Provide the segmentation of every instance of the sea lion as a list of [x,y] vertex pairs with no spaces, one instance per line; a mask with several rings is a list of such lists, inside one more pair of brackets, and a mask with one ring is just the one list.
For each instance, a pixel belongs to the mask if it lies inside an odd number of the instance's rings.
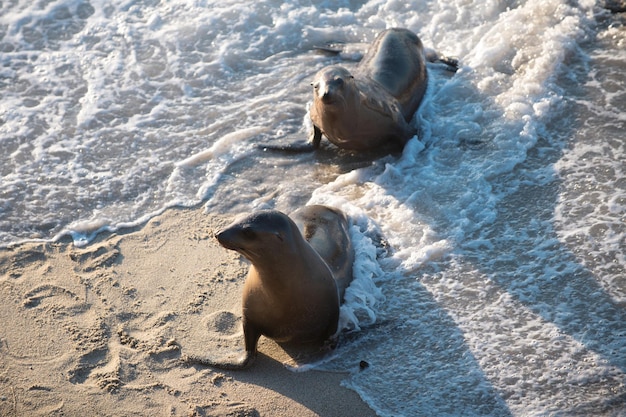
[[331,66],[323,69],[317,73],[313,82],[314,92],[313,102],[310,108],[310,117],[313,124],[313,131],[310,139],[314,148],[319,148],[322,133],[334,144],[347,150],[360,150],[375,149],[387,142],[396,142],[402,146],[417,132],[409,123],[420,104],[426,90],[428,76],[426,68],[424,49],[418,35],[406,29],[394,28],[379,33],[352,75],[347,69],[340,66]]
[[244,286],[242,299],[245,354],[231,361],[214,361],[206,358],[188,357],[186,361],[227,369],[242,369],[248,367],[256,357],[258,341],[261,335],[271,338],[277,342],[310,347],[322,347],[337,331],[340,304],[345,290],[352,279],[352,265],[354,261],[354,253],[350,239],[348,219],[342,211],[325,206],[316,205],[302,207],[292,215],[296,222],[280,211],[270,210],[255,212],[238,219],[215,235],[222,247],[239,252],[251,262]]
[[302,234],[304,238],[316,251],[331,269],[337,288],[340,302],[342,302],[346,288],[350,285],[353,278],[354,251],[349,233],[349,219],[343,212],[337,209],[321,205],[311,205],[302,207],[294,212],[290,216]]

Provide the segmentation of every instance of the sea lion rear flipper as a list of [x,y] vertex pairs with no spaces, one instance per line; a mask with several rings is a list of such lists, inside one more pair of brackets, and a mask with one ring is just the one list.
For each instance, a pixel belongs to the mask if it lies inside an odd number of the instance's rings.
[[456,72],[459,67],[459,58],[445,56],[440,54],[433,49],[429,48],[424,48],[424,55],[427,61],[434,63],[441,63],[445,65],[447,70],[452,72]]
[[360,61],[362,58],[369,45],[367,43],[355,42],[332,41],[324,43],[323,45],[315,45],[311,48],[318,54],[330,56],[339,56],[342,60],[355,61]]
[[317,52],[321,54],[328,55],[337,55],[342,52],[343,49],[339,47],[335,47],[330,44],[323,46],[314,46],[313,49]]
[[442,63],[446,65],[446,70],[450,71],[451,72],[455,72],[458,70],[459,66],[459,61],[457,58],[444,56],[440,56],[437,60],[436,62],[438,62]]
[[338,55],[343,52],[346,46],[345,42],[337,41],[339,42],[334,42],[330,41],[325,43],[324,45],[314,45],[313,48],[318,53],[331,56]]

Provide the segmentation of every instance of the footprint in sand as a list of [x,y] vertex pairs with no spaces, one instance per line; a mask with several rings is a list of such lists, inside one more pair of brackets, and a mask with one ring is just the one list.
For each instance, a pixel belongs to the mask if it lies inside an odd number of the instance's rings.
[[91,247],[81,250],[73,250],[69,255],[71,260],[72,260],[78,264],[75,268],[76,272],[92,272],[113,265],[118,259],[120,255],[120,251],[118,246],[119,240],[98,246]]
[[[9,250],[0,252],[0,271],[5,271],[7,277],[16,279],[22,276],[26,268],[39,268],[45,266],[46,256],[45,251],[45,246],[42,244],[38,244],[27,249],[23,249],[16,252]],[[2,278],[2,274],[0,274],[0,279]]]
[[46,299],[53,297],[62,297],[64,300],[61,305],[63,307],[68,307],[68,301],[70,306],[81,301],[77,295],[71,291],[63,287],[51,284],[45,284],[36,287],[24,295],[25,299],[23,303],[24,307],[33,308],[38,306]]
[[216,338],[228,338],[226,339],[236,338],[242,336],[243,332],[241,324],[241,317],[229,311],[218,311],[209,315],[204,319],[204,323],[210,334],[212,336]]

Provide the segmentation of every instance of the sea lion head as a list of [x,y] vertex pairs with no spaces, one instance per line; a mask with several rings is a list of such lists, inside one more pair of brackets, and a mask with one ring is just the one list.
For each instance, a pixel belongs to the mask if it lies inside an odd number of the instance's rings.
[[332,66],[320,70],[316,75],[312,85],[314,89],[314,101],[320,101],[325,105],[334,105],[340,103],[344,103],[354,78],[348,70],[339,66]]
[[240,217],[224,229],[216,233],[217,241],[225,248],[237,251],[252,262],[274,256],[279,257],[286,252],[290,252],[294,245],[294,231],[298,230],[288,216],[276,210],[262,210]]

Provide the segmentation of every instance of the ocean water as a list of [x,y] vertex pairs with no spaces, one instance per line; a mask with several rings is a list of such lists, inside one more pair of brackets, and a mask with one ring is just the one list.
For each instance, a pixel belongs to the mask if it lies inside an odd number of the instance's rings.
[[[171,206],[204,206],[209,213],[236,213],[270,207],[288,212],[308,202],[339,206],[353,217],[352,235],[357,249],[356,278],[341,314],[347,330],[332,357],[316,368],[351,371],[343,383],[357,392],[380,416],[626,416],[626,16],[612,15],[592,0],[306,1],[196,1],[0,0],[0,246],[27,240],[54,240],[70,234],[76,245],[87,245],[97,232],[140,224]],[[413,121],[419,132],[399,154],[350,155],[326,143],[319,152],[297,155],[263,150],[262,144],[283,144],[306,140],[312,77],[330,63],[353,67],[377,32],[396,25],[416,31],[426,46],[461,60],[456,74],[431,63],[428,93]],[[329,41],[346,42],[346,52],[334,57],[316,53],[314,47]],[[370,365],[360,371],[360,360]]]

